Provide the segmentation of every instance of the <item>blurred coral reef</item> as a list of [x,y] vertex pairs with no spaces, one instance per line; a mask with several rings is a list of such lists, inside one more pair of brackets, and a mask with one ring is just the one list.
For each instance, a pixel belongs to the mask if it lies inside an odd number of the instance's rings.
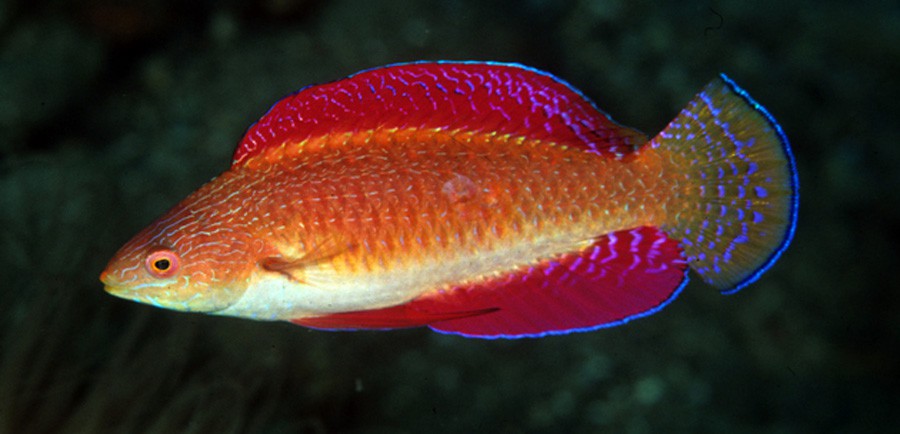
[[[896,2],[780,1],[742,2],[554,1],[272,0],[200,2],[91,0],[32,2],[10,0],[0,3],[0,212],[0,433],[146,433],[649,432],[883,432],[899,425],[900,305],[893,272],[900,268],[896,244],[900,236],[900,130],[899,126],[900,8]],[[386,63],[429,59],[514,60],[553,72],[584,91],[619,122],[655,134],[716,72],[726,72],[772,112],[793,142],[801,179],[801,213],[797,238],[782,259],[764,278],[735,296],[723,297],[696,281],[664,312],[619,328],[539,340],[479,341],[418,331],[328,333],[293,326],[169,312],[119,300],[105,294],[97,277],[109,256],[135,232],[226,166],[241,133],[277,100],[299,88]]]

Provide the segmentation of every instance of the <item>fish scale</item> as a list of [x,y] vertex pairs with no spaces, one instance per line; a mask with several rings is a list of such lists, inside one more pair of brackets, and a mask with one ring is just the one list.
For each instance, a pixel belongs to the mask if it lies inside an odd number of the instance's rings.
[[[345,267],[365,265],[365,271],[382,256],[392,256],[386,262],[402,261],[403,255],[430,252],[431,256],[447,254],[447,250],[468,248],[466,243],[447,244],[458,233],[470,234],[477,230],[483,236],[459,238],[485,244],[484,248],[503,240],[514,239],[527,243],[534,238],[562,234],[579,242],[615,227],[637,226],[655,220],[648,212],[658,207],[642,207],[640,202],[653,195],[634,195],[635,190],[624,183],[596,184],[582,188],[580,175],[595,180],[600,173],[637,182],[633,172],[625,164],[612,160],[599,164],[580,150],[557,148],[552,152],[541,142],[519,145],[531,152],[518,152],[514,160],[501,143],[487,142],[475,147],[461,140],[448,140],[442,143],[414,142],[399,150],[392,144],[367,143],[333,164],[306,164],[304,156],[315,158],[315,153],[302,154],[289,161],[290,170],[280,169],[266,175],[269,180],[265,192],[246,191],[261,200],[257,203],[282,203],[295,204],[273,219],[288,228],[328,227],[327,233],[319,233],[319,238],[338,237],[356,240],[364,247],[335,258]],[[452,203],[444,192],[444,184],[460,173],[476,185],[477,196],[461,203]],[[517,163],[495,168],[489,176],[480,176],[482,167],[459,156],[464,154],[485,162],[507,160]],[[379,247],[380,242],[400,238],[418,241],[407,250],[389,251]],[[342,188],[340,195],[334,188],[341,183],[309,184],[305,179],[337,179],[355,181],[355,187]],[[415,204],[415,211],[399,218],[388,218],[397,213],[390,204]],[[289,245],[314,237],[310,232],[299,232]],[[377,195],[366,195],[367,188],[375,188],[374,179],[380,184]],[[417,159],[396,158],[415,153]],[[603,215],[603,219],[588,218],[588,214]]]

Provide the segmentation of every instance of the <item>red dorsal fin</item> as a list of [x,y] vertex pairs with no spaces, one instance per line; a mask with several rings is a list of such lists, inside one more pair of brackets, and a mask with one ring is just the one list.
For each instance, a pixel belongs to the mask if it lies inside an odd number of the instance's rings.
[[436,331],[483,338],[509,338],[561,334],[613,326],[656,312],[676,297],[686,280],[686,264],[678,243],[656,228],[640,227],[602,236],[586,249],[495,279],[474,285],[458,287],[420,297],[404,305],[369,311],[344,313],[294,321],[298,324],[321,328],[389,328],[428,325]]
[[556,143],[583,148],[592,152],[618,156],[629,152],[646,141],[646,137],[634,130],[620,126],[599,110],[579,92],[564,82],[547,73],[519,65],[470,62],[425,62],[395,65],[364,71],[339,81],[305,88],[275,104],[261,119],[249,128],[234,154],[233,165],[238,165],[268,148],[335,133],[348,133],[378,129],[405,128],[440,129],[507,134],[535,139],[545,139]]

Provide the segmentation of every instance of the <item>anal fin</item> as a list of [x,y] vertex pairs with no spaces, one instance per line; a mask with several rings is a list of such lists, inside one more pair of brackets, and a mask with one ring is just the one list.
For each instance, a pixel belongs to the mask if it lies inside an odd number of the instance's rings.
[[638,227],[601,236],[588,248],[550,260],[501,278],[475,285],[460,287],[418,300],[419,308],[428,310],[457,309],[479,310],[492,308],[497,310],[487,314],[450,319],[429,324],[435,331],[482,338],[498,338],[537,337],[549,334],[562,334],[614,326],[657,312],[676,297],[687,280],[686,273],[687,265],[678,242],[666,236],[665,232],[653,227]]
[[342,329],[387,329],[417,327],[427,325],[432,323],[481,315],[496,311],[496,308],[486,308],[479,310],[441,311],[433,311],[421,308],[417,302],[413,301],[405,304],[378,309],[350,312],[345,312],[313,317],[291,320],[292,323],[312,328],[337,330]]
[[656,312],[676,297],[687,280],[686,274],[687,264],[679,244],[655,227],[640,227],[612,233],[599,237],[588,247],[507,275],[470,285],[458,286],[426,294],[401,305],[365,311],[350,312],[293,320],[295,324],[324,329],[380,329],[410,327],[426,325],[439,332],[482,338],[504,338],[535,337],[615,326]]

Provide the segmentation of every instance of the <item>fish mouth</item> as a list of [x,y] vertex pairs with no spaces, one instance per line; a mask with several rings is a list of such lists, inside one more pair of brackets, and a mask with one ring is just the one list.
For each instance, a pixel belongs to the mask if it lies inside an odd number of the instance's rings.
[[180,301],[164,300],[141,292],[135,289],[130,287],[106,285],[103,290],[115,297],[151,306],[162,309],[171,310],[182,312],[189,312],[209,314],[215,314],[228,308],[230,306],[225,306],[212,308],[204,307],[198,307],[191,304],[190,300],[186,301]]
[[105,270],[101,272],[99,279],[105,286],[110,286],[112,283],[112,277],[109,271]]
[[101,274],[99,279],[104,286],[104,291],[111,294],[116,296],[125,298],[124,293],[128,291],[128,287],[123,285],[114,278],[108,271],[104,270]]
[[104,286],[104,291],[112,295],[117,297],[131,300],[140,301],[140,296],[138,295],[135,287],[124,283],[107,271],[103,271],[100,276],[100,280]]
[[192,312],[210,314],[215,314],[230,307],[231,303],[221,306],[210,306],[206,303],[196,304],[194,299],[200,295],[198,294],[188,300],[173,300],[166,297],[158,297],[147,292],[147,288],[161,287],[166,286],[166,282],[132,285],[124,284],[113,277],[107,272],[103,272],[99,278],[104,285],[104,291],[115,297],[164,309],[185,312]]
[[108,283],[104,282],[104,291],[109,294],[115,297],[143,303],[149,303],[132,288],[127,286]]

